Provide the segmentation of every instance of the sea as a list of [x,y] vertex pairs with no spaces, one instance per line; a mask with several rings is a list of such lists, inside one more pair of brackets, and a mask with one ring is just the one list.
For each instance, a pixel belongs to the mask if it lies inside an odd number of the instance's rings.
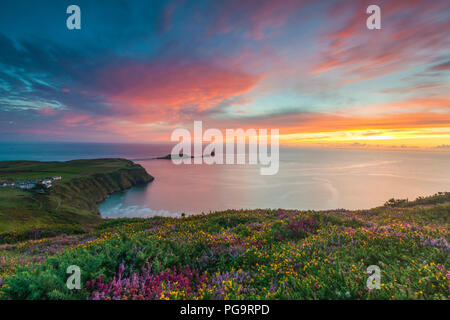
[[260,165],[227,165],[189,164],[175,165],[169,160],[154,160],[153,158],[168,155],[171,151],[173,145],[163,144],[68,143],[0,143],[0,161],[13,160],[63,161],[77,159],[108,158],[126,158],[142,165],[156,180],[145,186],[137,186],[125,191],[111,195],[98,206],[103,217],[133,217],[174,216],[207,213],[220,210],[233,209],[283,208],[288,209],[322,210],[335,209],[366,209],[382,205],[390,198],[413,199],[419,196],[431,195],[440,191],[450,191],[450,152],[446,151],[357,149],[331,148],[280,148],[280,161],[278,174],[272,175],[260,175]]

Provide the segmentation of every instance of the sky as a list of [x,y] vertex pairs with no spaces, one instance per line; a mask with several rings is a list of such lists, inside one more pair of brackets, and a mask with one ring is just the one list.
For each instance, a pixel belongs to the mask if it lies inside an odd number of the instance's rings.
[[[0,141],[132,142],[137,143],[168,142],[175,128],[192,128],[194,121],[203,121],[203,128],[233,129],[238,128],[279,128],[281,144],[298,145],[375,147],[419,147],[450,149],[450,1],[446,0],[370,0],[314,1],[310,0],[144,1],[96,1],[90,0],[30,1],[19,0],[0,2]],[[67,6],[77,4],[81,10],[81,31],[66,28]],[[366,7],[376,3],[381,9],[381,30],[368,30]]]

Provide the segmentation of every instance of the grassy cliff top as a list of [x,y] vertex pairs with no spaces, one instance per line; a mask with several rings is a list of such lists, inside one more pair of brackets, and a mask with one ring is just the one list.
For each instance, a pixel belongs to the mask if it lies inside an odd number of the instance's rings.
[[62,180],[54,182],[52,187],[44,190],[40,187],[29,190],[23,190],[8,188],[0,188],[0,239],[1,233],[15,231],[22,233],[25,238],[29,237],[29,233],[42,232],[51,234],[63,231],[69,233],[80,232],[102,221],[98,211],[97,204],[106,198],[108,194],[124,190],[138,184],[150,182],[154,179],[139,165],[125,159],[95,159],[91,160],[77,160],[62,162],[14,161],[6,161],[0,162],[0,180],[32,180],[46,177],[61,176]]
[[136,166],[132,161],[124,159],[102,159],[74,160],[62,162],[53,161],[51,162],[29,161],[0,161],[0,180],[10,180],[33,179],[44,177],[60,176],[64,179],[66,179],[100,173],[105,173],[115,171],[119,169],[126,169]]

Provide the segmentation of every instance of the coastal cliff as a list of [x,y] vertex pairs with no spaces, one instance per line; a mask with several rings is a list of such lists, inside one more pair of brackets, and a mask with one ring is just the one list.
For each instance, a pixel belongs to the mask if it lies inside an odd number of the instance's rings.
[[52,180],[51,186],[47,187],[43,185],[36,184],[33,188],[25,190],[19,188],[9,187],[0,188],[0,243],[2,238],[2,233],[17,232],[21,235],[17,238],[37,238],[57,232],[73,233],[88,229],[102,221],[97,204],[104,200],[109,194],[122,191],[136,185],[148,183],[155,179],[140,165],[125,159],[108,158],[108,159],[75,160],[63,162],[15,161],[6,161],[0,162],[0,182],[5,181],[16,186],[24,181],[32,182],[46,180]]
[[101,173],[96,173],[67,180],[57,184],[53,187],[50,194],[59,197],[63,203],[70,206],[87,210],[93,213],[99,214],[97,204],[106,199],[109,194],[125,190],[133,186],[147,183],[153,181],[155,178],[148,174],[144,168],[140,165],[124,159],[122,160],[128,162],[125,167],[113,171]]

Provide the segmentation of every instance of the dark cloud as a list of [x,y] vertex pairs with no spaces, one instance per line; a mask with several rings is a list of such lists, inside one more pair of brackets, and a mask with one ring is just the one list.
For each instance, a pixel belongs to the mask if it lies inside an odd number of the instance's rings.
[[434,72],[449,71],[450,69],[450,61],[448,61],[443,63],[435,65],[429,68],[429,71]]

